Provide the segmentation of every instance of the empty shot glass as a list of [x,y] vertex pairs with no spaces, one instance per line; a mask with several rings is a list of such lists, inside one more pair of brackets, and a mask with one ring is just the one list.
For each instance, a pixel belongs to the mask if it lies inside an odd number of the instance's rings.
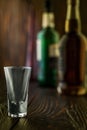
[[7,95],[8,111],[8,116],[15,117],[23,117],[27,115],[28,98],[28,96],[29,83],[31,72],[31,67],[20,67],[12,66],[14,67],[8,66],[10,67],[4,67],[5,76],[6,80],[7,91]]

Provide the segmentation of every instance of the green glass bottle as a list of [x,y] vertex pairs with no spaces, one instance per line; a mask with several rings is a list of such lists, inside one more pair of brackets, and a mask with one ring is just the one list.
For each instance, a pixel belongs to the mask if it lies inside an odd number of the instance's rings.
[[75,95],[82,95],[86,94],[87,90],[87,84],[85,83],[87,79],[86,73],[87,73],[87,54],[87,40],[85,36],[81,33],[81,26],[79,10],[79,4],[80,0],[67,0],[67,15],[65,25],[65,34],[61,39],[59,43],[59,50],[58,67],[58,77],[59,81],[57,91],[58,89],[58,93],[62,94]]
[[54,14],[51,9],[50,2],[51,1],[47,0],[45,2],[45,11],[43,12],[42,19],[42,30],[38,33],[37,38],[37,55],[38,71],[38,82],[40,86],[47,87],[55,87],[57,86],[58,74],[58,69],[57,71],[58,65],[58,46],[59,36],[58,32],[55,31],[54,26],[55,26],[54,23]]

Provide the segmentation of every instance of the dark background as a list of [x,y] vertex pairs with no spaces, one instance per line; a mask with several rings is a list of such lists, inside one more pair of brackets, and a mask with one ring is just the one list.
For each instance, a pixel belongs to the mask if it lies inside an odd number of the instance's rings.
[[[2,65],[25,65],[26,59],[25,60],[26,54],[26,49],[28,41],[26,37],[28,37],[30,32],[29,31],[30,29],[29,16],[32,11],[30,12],[31,9],[32,8],[32,9],[35,15],[33,16],[35,16],[34,20],[32,24],[34,24],[34,28],[33,27],[32,30],[34,29],[35,32],[34,34],[36,39],[37,32],[41,29],[42,14],[44,5],[44,0],[32,0],[32,7],[29,6],[31,6],[29,0],[1,0],[0,3],[0,52],[1,50],[0,56],[2,61],[3,61]],[[52,0],[52,5],[54,10],[55,18],[55,27],[56,29],[60,34],[61,37],[64,33],[64,27],[66,15],[66,11],[67,7],[66,4],[66,0]],[[80,11],[82,27],[82,31],[86,36],[87,34],[87,9],[86,11],[87,5],[87,1],[85,0],[81,0],[80,3]],[[35,39],[34,43],[37,40]]]
[[[9,66],[7,65],[15,66],[13,65],[21,66],[25,65],[30,66],[30,65],[34,67],[33,72],[37,71],[36,70],[35,62],[36,62],[35,56],[36,52],[35,53],[36,37],[37,33],[41,28],[42,15],[44,4],[44,0],[32,0],[32,4],[31,5],[29,0],[0,0],[0,87],[4,88],[5,83],[4,80],[5,79],[4,77],[3,66]],[[58,32],[59,32],[61,38],[64,33],[64,28],[66,15],[66,11],[67,7],[66,4],[66,0],[52,0],[53,10],[54,8],[55,22],[55,27]],[[82,27],[82,31],[87,37],[87,0],[81,0],[80,3],[80,11]],[[1,92],[3,90],[1,89],[0,89]]]

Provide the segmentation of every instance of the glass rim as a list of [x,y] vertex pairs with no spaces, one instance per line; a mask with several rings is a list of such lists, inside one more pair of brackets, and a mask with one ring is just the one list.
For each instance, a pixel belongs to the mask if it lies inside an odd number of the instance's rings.
[[5,66],[2,68],[7,69],[31,69],[31,67],[29,66]]

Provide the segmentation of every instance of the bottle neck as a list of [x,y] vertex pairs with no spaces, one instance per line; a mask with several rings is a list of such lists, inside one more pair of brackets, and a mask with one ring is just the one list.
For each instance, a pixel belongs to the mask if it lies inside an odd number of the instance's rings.
[[42,27],[45,28],[49,27],[54,28],[55,27],[54,20],[54,14],[51,12],[44,12],[42,16]]
[[[80,20],[79,7],[79,3],[74,4],[70,3],[68,3],[67,12],[67,14],[65,24],[65,32],[73,32],[73,31],[77,32],[81,31],[81,25]],[[74,0],[70,0],[72,1]]]

